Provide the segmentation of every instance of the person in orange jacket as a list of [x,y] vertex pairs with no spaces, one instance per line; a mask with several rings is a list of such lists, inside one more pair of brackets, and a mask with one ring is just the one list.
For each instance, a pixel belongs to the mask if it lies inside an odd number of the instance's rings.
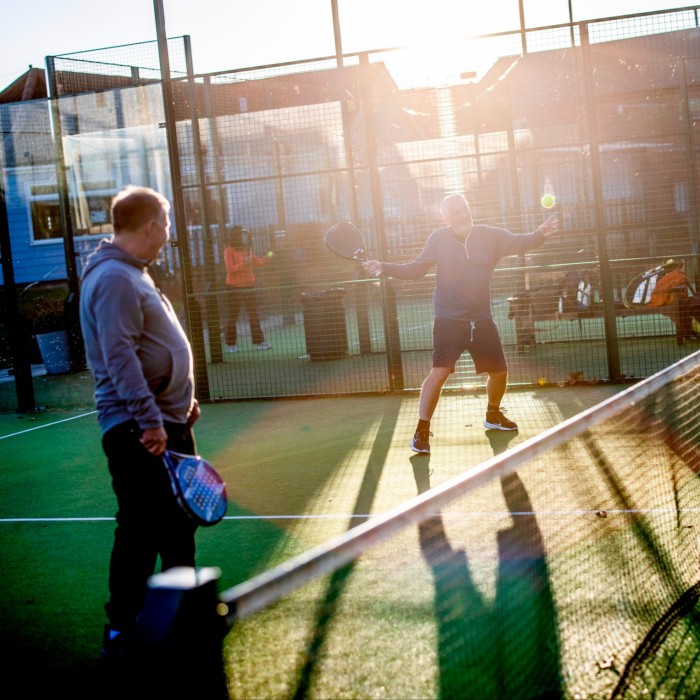
[[672,306],[678,303],[680,318],[680,329],[683,339],[696,336],[692,326],[693,319],[700,322],[700,298],[694,294],[693,287],[684,270],[684,263],[672,259],[663,264],[664,273],[660,275],[651,294],[649,305],[653,307]]
[[248,231],[240,226],[234,226],[228,231],[227,246],[224,251],[224,260],[226,268],[226,284],[230,288],[229,299],[229,313],[225,333],[225,341],[229,352],[237,352],[237,323],[242,307],[246,307],[252,342],[258,350],[270,350],[271,346],[266,340],[259,320],[255,288],[256,279],[254,269],[269,264],[270,257],[261,258],[255,255],[250,248]]

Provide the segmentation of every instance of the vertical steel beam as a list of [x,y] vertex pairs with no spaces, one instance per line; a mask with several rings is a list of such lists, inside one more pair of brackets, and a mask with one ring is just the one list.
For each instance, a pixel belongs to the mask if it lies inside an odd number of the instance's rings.
[[2,265],[4,297],[4,302],[7,315],[7,322],[11,331],[9,335],[12,349],[13,365],[15,380],[15,386],[19,413],[28,413],[36,410],[35,398],[29,356],[24,342],[25,336],[23,330],[24,324],[19,311],[19,302],[15,282],[12,258],[10,232],[6,204],[4,183],[0,182],[0,260]]
[[598,138],[597,117],[595,107],[595,95],[593,85],[594,70],[592,64],[591,50],[587,23],[582,23],[580,27],[583,77],[585,93],[586,113],[588,128],[589,157],[596,229],[600,275],[609,381],[616,383],[625,378],[621,375],[619,344],[614,293],[614,285],[607,242],[607,230],[604,211],[604,202],[600,158],[600,146]]
[[179,150],[174,109],[173,86],[170,69],[165,20],[162,0],[154,0],[154,5],[163,97],[164,112],[173,201],[173,210],[178,240],[173,240],[171,246],[179,248],[182,273],[187,328],[192,345],[194,360],[194,370],[197,395],[200,400],[209,400],[210,392],[201,314],[198,303],[193,294],[189,239],[185,214]]

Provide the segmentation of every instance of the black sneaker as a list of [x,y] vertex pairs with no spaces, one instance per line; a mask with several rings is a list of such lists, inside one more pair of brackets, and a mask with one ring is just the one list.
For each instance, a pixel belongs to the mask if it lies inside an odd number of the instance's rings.
[[505,409],[501,409],[499,410],[487,410],[486,415],[486,419],[483,424],[485,428],[490,429],[509,431],[517,430],[518,428],[517,424],[504,416]]
[[430,449],[429,438],[433,435],[432,432],[425,430],[419,431],[417,430],[410,444],[411,449],[416,452],[421,453],[430,454]]
[[126,658],[129,652],[129,635],[127,632],[112,630],[109,625],[105,625],[103,637],[103,643],[101,653],[102,658],[106,660],[122,660]]

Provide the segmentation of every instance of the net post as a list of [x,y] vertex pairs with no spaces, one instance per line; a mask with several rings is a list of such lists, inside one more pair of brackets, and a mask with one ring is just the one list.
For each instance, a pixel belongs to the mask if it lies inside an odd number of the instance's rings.
[[147,681],[163,697],[183,697],[187,696],[229,700],[222,652],[222,642],[230,627],[221,613],[217,585],[221,572],[215,567],[197,569],[190,567],[175,567],[151,577],[144,607],[137,621],[136,636],[139,666]]

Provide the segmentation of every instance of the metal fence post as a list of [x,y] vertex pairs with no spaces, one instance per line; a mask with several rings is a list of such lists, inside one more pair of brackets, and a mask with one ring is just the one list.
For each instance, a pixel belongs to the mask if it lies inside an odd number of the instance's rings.
[[180,252],[187,323],[193,350],[195,380],[198,398],[205,401],[210,399],[210,392],[201,313],[198,303],[193,294],[189,241],[182,189],[181,166],[177,138],[167,41],[162,0],[154,0],[158,46],[160,63],[167,142],[173,197],[174,213],[178,238],[171,245],[178,247]]
[[595,98],[593,87],[593,70],[588,30],[588,24],[582,22],[580,26],[583,77],[586,100],[586,114],[588,125],[589,152],[598,252],[604,319],[605,336],[609,378],[610,382],[618,382],[623,379],[621,371],[614,293],[614,285],[610,263],[606,235],[607,231],[603,206],[604,202],[600,160],[600,152],[596,119]]

